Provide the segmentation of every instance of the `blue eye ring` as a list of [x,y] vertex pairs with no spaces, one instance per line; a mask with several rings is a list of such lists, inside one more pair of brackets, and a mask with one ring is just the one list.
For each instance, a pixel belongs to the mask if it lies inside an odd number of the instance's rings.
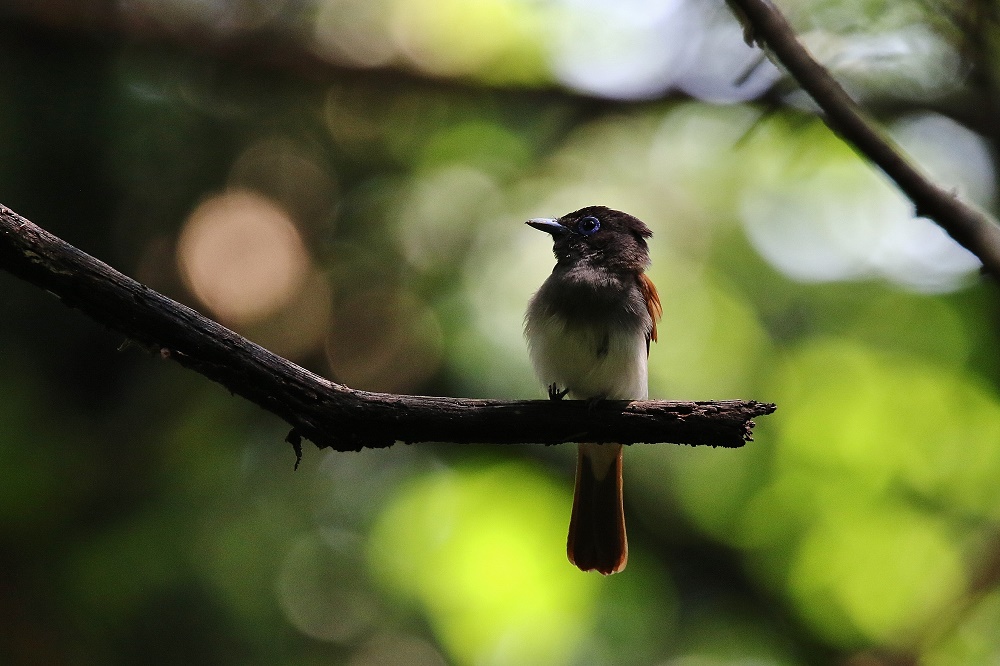
[[577,225],[577,231],[582,235],[588,236],[594,234],[599,230],[601,225],[599,220],[593,216],[587,216],[578,220]]

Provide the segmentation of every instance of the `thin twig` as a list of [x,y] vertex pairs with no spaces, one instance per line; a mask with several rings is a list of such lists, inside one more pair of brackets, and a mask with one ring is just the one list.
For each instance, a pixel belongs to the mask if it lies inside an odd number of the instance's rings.
[[0,205],[0,268],[58,296],[65,303],[148,348],[219,383],[285,420],[293,428],[288,439],[294,446],[303,436],[318,446],[344,450],[389,446],[397,441],[411,442],[443,441],[461,443],[559,443],[573,441],[637,443],[656,442],[737,447],[752,439],[753,418],[773,412],[776,406],[752,401],[606,401],[593,407],[586,401],[510,401],[398,395],[358,391],[326,380],[270,352],[217,323],[122,274]]
[[763,43],[824,112],[827,125],[856,150],[880,168],[914,204],[916,215],[926,217],[934,221],[959,243],[979,258],[987,272],[1000,278],[1000,225],[988,214],[959,199],[955,192],[943,189],[932,182],[906,157],[901,148],[878,129],[823,66],[817,62],[799,41],[790,25],[770,0],[727,0],[741,11],[746,33],[759,43]]

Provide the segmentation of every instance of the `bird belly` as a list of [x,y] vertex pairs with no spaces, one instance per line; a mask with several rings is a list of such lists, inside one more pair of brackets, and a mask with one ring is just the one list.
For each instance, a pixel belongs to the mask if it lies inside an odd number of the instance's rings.
[[539,377],[547,384],[555,383],[560,390],[568,389],[570,398],[644,399],[648,396],[647,377],[647,352],[644,332],[626,327],[600,326],[569,326],[559,317],[551,316],[528,327],[528,338],[531,360]]

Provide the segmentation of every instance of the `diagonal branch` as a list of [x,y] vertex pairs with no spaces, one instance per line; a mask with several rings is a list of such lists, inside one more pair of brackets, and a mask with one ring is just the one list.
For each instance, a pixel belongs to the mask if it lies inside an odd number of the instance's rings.
[[765,45],[824,112],[826,124],[843,139],[882,170],[914,204],[916,214],[933,220],[959,243],[978,257],[987,271],[996,277],[1000,277],[1000,225],[988,214],[959,199],[955,193],[935,185],[906,157],[901,148],[881,132],[823,66],[817,62],[797,39],[792,28],[770,0],[726,0],[736,9],[747,36]]
[[297,449],[300,436],[308,438],[318,446],[342,450],[389,446],[396,441],[415,442],[437,441],[500,444],[529,442],[551,444],[574,441],[638,443],[657,442],[736,447],[752,439],[753,418],[773,412],[776,406],[752,401],[607,401],[589,409],[587,401],[509,401],[397,395],[358,391],[322,378],[270,352],[217,323],[118,272],[0,205],[0,268],[57,296],[65,303],[135,341],[215,381],[285,420],[293,429],[289,439]]

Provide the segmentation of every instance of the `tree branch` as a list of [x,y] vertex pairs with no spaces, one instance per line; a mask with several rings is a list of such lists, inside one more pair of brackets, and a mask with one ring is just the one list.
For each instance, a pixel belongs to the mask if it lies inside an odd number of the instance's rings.
[[914,204],[916,215],[926,217],[934,221],[959,243],[979,258],[987,271],[996,277],[1000,277],[1000,225],[985,212],[960,200],[954,192],[938,187],[910,162],[899,146],[881,132],[823,66],[817,62],[797,39],[792,28],[770,0],[726,0],[738,10],[737,16],[743,23],[747,37],[767,46],[777,59],[824,112],[827,125],[856,150],[880,168]]
[[322,378],[270,352],[217,323],[118,272],[0,205],[0,268],[56,295],[65,303],[135,341],[215,381],[285,420],[293,427],[288,440],[297,447],[301,436],[320,446],[344,451],[388,446],[397,441],[409,442],[442,441],[462,443],[559,443],[573,441],[637,443],[658,442],[737,447],[752,439],[753,417],[771,413],[776,406],[752,401],[685,402],[681,401],[605,401],[590,409],[586,401],[509,401],[397,395],[357,391]]

